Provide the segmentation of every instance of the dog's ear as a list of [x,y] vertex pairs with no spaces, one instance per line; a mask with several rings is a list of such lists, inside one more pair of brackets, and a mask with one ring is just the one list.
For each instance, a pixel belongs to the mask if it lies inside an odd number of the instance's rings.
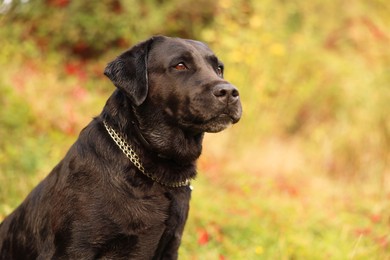
[[136,45],[123,53],[106,66],[104,73],[113,83],[116,87],[125,93],[136,106],[138,106],[144,102],[148,93],[148,79],[147,66],[148,52],[154,39],[151,38]]

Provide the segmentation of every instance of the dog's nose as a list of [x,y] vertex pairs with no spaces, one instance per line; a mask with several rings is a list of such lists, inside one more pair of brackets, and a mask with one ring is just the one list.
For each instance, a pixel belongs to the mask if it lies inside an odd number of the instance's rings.
[[213,95],[218,98],[221,102],[227,103],[231,103],[239,99],[239,93],[238,91],[233,85],[224,83],[226,84],[219,84],[214,87],[213,91]]

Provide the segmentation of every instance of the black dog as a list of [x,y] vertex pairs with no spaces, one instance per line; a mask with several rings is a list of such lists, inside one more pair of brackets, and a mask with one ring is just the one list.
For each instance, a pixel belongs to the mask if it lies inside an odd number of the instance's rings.
[[223,65],[206,45],[197,41],[156,36],[135,46],[121,55],[106,67],[105,74],[117,88],[107,102],[100,116],[94,119],[82,132],[65,157],[13,213],[4,220],[0,227],[0,259],[176,259],[188,211],[191,190],[189,184],[196,174],[196,161],[201,153],[204,132],[219,132],[240,119],[242,110],[237,89],[223,79]]

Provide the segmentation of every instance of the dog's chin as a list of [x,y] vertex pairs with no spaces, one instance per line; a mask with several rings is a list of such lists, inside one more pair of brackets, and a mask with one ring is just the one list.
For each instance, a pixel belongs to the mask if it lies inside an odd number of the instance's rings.
[[224,130],[233,124],[232,121],[228,121],[230,122],[222,123],[209,124],[204,127],[204,132],[211,133],[216,133]]
[[212,133],[216,133],[224,130],[230,126],[238,121],[230,116],[226,114],[223,114],[203,122],[189,123],[184,123],[185,128],[191,132],[196,133],[205,133],[203,132]]

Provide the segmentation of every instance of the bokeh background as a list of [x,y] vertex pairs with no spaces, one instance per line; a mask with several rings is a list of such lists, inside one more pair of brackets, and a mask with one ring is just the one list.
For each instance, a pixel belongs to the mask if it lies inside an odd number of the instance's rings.
[[207,43],[226,64],[225,77],[240,89],[244,112],[242,121],[222,133],[206,135],[203,154],[199,162],[199,174],[194,186],[190,215],[180,251],[180,259],[390,259],[390,2],[386,0],[321,1],[249,0],[170,0],[111,0],[89,1],[61,0],[2,0],[0,4],[0,220],[12,211],[38,182],[43,179],[65,154],[82,128],[99,113],[114,87],[102,73],[106,64],[130,46],[155,34],[197,39]]

